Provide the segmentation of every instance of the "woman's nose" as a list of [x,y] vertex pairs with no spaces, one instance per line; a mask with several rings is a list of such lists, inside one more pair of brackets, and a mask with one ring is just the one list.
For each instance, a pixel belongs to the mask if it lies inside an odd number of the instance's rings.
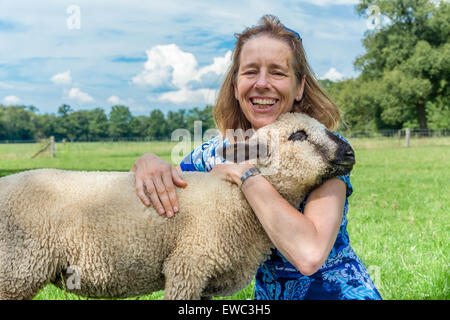
[[259,89],[263,89],[268,87],[269,84],[267,74],[263,72],[260,72],[256,80],[255,87]]

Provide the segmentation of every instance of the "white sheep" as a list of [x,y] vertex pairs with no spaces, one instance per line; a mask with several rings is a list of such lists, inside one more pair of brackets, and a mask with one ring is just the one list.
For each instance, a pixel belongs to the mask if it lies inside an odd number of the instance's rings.
[[[82,296],[112,298],[137,296],[165,289],[165,299],[197,299],[214,296],[230,295],[247,286],[273,245],[238,187],[206,173],[184,172],[181,177],[189,184],[185,189],[176,189],[181,211],[172,219],[158,215],[153,208],[146,208],[136,196],[134,172],[80,172],[49,169],[39,169],[0,178],[0,299],[32,299],[38,291],[50,282],[61,287],[66,284],[68,267],[76,270],[79,280],[71,291]],[[277,121],[257,131],[249,143],[257,140],[267,146],[268,156],[260,160],[257,165],[282,196],[297,207],[305,193],[330,177],[349,173],[354,162],[353,152],[348,144],[338,138],[317,121],[303,114],[290,113],[280,117]],[[272,142],[275,137],[280,138],[278,143]]]

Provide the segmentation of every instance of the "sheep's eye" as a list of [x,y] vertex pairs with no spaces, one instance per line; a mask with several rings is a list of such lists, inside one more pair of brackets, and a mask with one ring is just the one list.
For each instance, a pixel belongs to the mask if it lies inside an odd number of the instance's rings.
[[302,130],[296,132],[291,134],[288,139],[290,141],[303,141],[307,139],[307,134]]

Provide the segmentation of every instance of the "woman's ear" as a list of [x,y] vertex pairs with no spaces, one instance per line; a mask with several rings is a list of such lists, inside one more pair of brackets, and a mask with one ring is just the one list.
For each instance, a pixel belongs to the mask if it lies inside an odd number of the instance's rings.
[[300,102],[303,97],[304,89],[306,78],[306,77],[307,76],[303,75],[301,82],[298,86],[297,89],[297,94],[295,100],[295,101]]
[[264,159],[269,157],[269,152],[267,144],[257,143],[239,142],[234,144],[228,144],[216,150],[216,154],[223,158],[227,161],[238,163],[244,162],[250,160]]

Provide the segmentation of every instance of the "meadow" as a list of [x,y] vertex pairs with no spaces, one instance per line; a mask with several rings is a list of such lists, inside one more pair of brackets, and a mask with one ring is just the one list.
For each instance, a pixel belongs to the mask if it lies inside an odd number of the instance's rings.
[[[394,138],[376,139],[349,139],[356,152],[357,163],[352,172],[351,181],[355,191],[349,199],[348,228],[351,244],[365,265],[384,299],[449,299],[449,238],[450,194],[448,186],[450,179],[450,138],[446,137],[412,139],[410,148],[404,147],[403,141]],[[91,143],[58,143],[56,157],[51,159],[47,153],[31,159],[32,155],[42,146],[38,144],[0,144],[0,177],[22,171],[37,168],[55,168],[73,170],[109,170],[128,171],[138,157],[147,152],[153,152],[171,162],[171,153],[175,143],[165,142],[95,142]],[[48,284],[34,299],[84,299]],[[251,299],[253,295],[253,282],[245,289],[230,297],[220,297],[216,299]],[[162,299],[164,293],[162,291],[133,299]]]

